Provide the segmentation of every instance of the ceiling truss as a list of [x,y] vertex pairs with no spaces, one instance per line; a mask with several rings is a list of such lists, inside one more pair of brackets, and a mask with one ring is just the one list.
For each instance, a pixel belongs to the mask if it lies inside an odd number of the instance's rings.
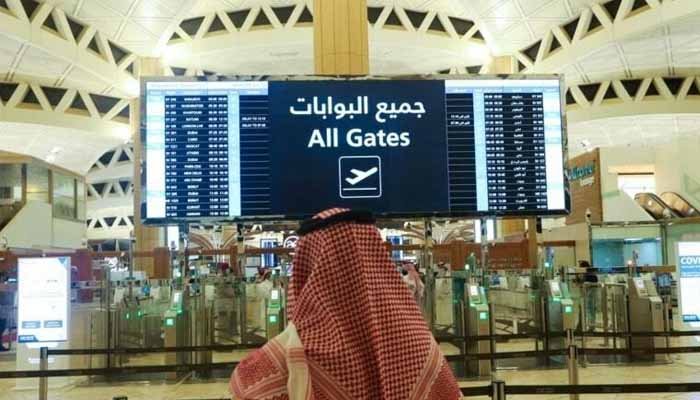
[[541,39],[529,46],[515,53],[521,71],[531,73],[550,73],[557,70],[562,66],[579,60],[598,49],[627,39],[631,39],[655,28],[700,12],[700,1],[694,0],[608,0],[583,10],[579,16],[569,22],[554,27]]
[[[68,62],[69,66],[63,77],[57,78],[57,84],[61,84],[66,75],[74,68],[78,67],[93,75],[105,83],[105,93],[114,88],[120,95],[131,96],[136,95],[138,90],[135,71],[137,56],[107,38],[96,27],[88,25],[66,15],[63,10],[50,2],[37,2],[33,0],[5,0],[6,8],[0,3],[0,34],[5,35],[22,43],[22,48],[35,47],[53,56]],[[20,51],[13,64],[15,68],[20,62],[23,52]],[[8,75],[12,79],[13,70]]]
[[573,85],[568,88],[566,94],[566,111],[569,124],[594,120],[609,118],[659,114],[700,114],[700,76],[673,77],[659,76],[649,76],[644,78],[622,79]]
[[106,96],[81,90],[47,86],[29,82],[0,82],[0,121],[18,123],[37,124],[88,131],[95,134],[108,135],[115,137],[120,137],[125,135],[129,128],[130,109],[129,102],[124,99],[110,96]]

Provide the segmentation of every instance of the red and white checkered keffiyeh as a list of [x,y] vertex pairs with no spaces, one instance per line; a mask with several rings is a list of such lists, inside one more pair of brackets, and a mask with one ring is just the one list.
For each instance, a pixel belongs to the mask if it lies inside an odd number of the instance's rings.
[[[283,340],[273,340],[241,363],[234,373],[231,384],[232,392],[237,399],[294,399],[298,397],[317,400],[345,399],[350,400],[404,400],[408,399],[449,400],[461,398],[460,390],[451,371],[426,325],[417,305],[390,259],[389,253],[374,224],[341,221],[310,232],[299,240],[294,260],[294,270],[289,289],[288,315],[302,348],[285,347]],[[292,393],[296,388],[290,386],[292,371],[301,358],[307,375],[308,389],[298,396]],[[333,209],[315,216],[317,220],[332,218],[348,212],[343,209]]]

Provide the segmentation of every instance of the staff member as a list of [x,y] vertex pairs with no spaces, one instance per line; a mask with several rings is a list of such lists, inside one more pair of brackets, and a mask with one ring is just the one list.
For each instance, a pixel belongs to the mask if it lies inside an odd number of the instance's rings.
[[[311,220],[303,223],[299,232],[301,236],[294,259],[295,271],[290,280],[288,309],[290,323],[283,333],[242,361],[232,375],[230,387],[235,400],[279,399],[404,400],[408,399],[453,400],[462,398],[459,387],[438,346],[424,322],[418,307],[391,261],[371,214],[340,209],[332,209],[319,214]],[[345,279],[343,271],[352,271],[353,279]]]
[[599,291],[597,285],[596,285],[599,281],[595,270],[588,261],[583,260],[579,262],[579,268],[586,269],[583,278],[584,283],[589,283],[585,286],[586,290],[585,292],[586,308],[586,319],[588,331],[594,332],[597,321],[597,307],[599,296]]

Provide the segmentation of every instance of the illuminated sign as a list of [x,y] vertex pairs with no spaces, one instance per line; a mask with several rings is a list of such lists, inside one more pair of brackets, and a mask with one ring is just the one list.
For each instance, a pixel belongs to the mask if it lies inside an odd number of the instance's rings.
[[579,180],[591,176],[595,173],[595,164],[589,164],[579,167],[574,167],[570,169],[569,174],[570,180],[573,181]]
[[20,258],[18,262],[18,342],[22,343],[37,342],[58,342],[68,340],[69,309],[70,301],[70,257],[57,257],[55,258]]
[[528,79],[274,79],[267,81],[210,81],[169,79],[144,81],[142,93],[142,139],[144,156],[142,209],[145,222],[153,224],[210,219],[295,219],[307,217],[332,206],[365,209],[384,216],[427,216],[564,215],[569,209],[568,185],[564,173],[565,139],[560,77],[552,76]]
[[677,252],[679,279],[679,300],[680,310],[683,322],[700,325],[700,242],[678,242]]

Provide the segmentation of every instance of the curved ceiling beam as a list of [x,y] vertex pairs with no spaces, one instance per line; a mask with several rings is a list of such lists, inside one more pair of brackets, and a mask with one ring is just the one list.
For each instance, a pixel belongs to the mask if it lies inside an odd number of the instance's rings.
[[93,75],[105,84],[105,89],[114,88],[123,96],[134,96],[138,94],[138,82],[135,78],[135,63],[138,56],[109,40],[95,28],[67,16],[63,10],[50,2],[40,3],[33,0],[5,0],[8,9],[0,5],[0,33],[18,41],[26,46],[32,46],[69,63],[69,70],[76,67]]
[[133,226],[134,204],[133,180],[134,168],[134,152],[132,144],[124,144],[102,154],[90,169],[86,177],[87,201],[87,235],[89,240],[106,239],[128,239]]
[[29,82],[0,82],[0,121],[7,122],[45,125],[87,131],[97,135],[101,135],[126,140],[129,136],[129,123],[130,113],[129,102],[125,99],[91,93],[81,90],[52,87]]
[[700,76],[674,77],[654,76],[644,78],[613,80],[586,84],[572,85],[568,88],[566,95],[566,106],[567,120],[570,124],[580,122],[600,119],[655,114],[700,114]]
[[661,1],[657,0],[609,0],[600,4],[595,4],[583,10],[580,16],[573,20],[553,28],[540,40],[515,54],[520,65],[519,70],[530,73],[550,73],[612,43],[636,37],[653,29],[691,15],[700,12],[700,1],[690,0]]
[[[252,49],[257,52],[273,43],[278,43],[276,36],[287,41],[284,48],[272,50],[281,57],[289,51],[289,41],[306,52],[312,66],[313,48],[313,22],[312,7],[305,1],[294,5],[279,7],[263,6],[233,11],[223,10],[182,21],[169,41],[164,53],[165,62],[187,69],[215,69],[219,72],[230,73],[235,71],[223,71],[207,64],[206,56],[221,62],[218,53],[233,49]],[[469,60],[480,65],[490,57],[488,48],[474,21],[446,15],[434,11],[426,12],[405,9],[398,6],[377,7],[368,7],[368,22],[371,26],[370,35],[374,35],[373,40],[380,41],[385,37],[393,43],[409,43],[413,46],[434,48],[445,54],[456,54],[466,65]]]

